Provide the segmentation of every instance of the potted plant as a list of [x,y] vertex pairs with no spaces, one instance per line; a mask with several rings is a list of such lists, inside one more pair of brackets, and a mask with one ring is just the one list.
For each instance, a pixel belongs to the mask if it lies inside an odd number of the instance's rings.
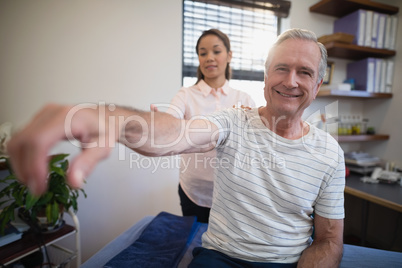
[[79,192],[82,192],[85,197],[88,197],[83,189],[74,189],[70,187],[66,180],[66,172],[68,168],[68,163],[67,154],[52,155],[49,163],[48,186],[47,192],[40,196],[36,196],[32,195],[26,185],[20,183],[12,169],[8,158],[1,157],[6,160],[6,165],[10,174],[6,177],[0,180],[0,187],[5,186],[0,192],[0,208],[3,208],[0,214],[0,233],[3,233],[5,225],[11,220],[15,220],[15,210],[18,209],[20,213],[27,217],[44,231],[52,230],[62,223],[63,212],[71,209],[77,213],[78,207],[77,200],[79,196]]

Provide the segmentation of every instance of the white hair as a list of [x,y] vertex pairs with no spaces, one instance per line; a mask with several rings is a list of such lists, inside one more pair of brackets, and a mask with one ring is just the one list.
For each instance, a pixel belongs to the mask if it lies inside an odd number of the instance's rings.
[[320,50],[321,54],[321,59],[319,64],[318,73],[318,79],[317,83],[319,83],[323,78],[325,76],[327,64],[327,51],[325,47],[322,43],[318,42],[315,34],[311,31],[303,29],[294,28],[286,31],[279,35],[277,40],[271,48],[268,54],[267,58],[265,62],[265,74],[267,77],[269,66],[272,60],[274,50],[284,41],[290,39],[298,39],[311,41],[316,43]]

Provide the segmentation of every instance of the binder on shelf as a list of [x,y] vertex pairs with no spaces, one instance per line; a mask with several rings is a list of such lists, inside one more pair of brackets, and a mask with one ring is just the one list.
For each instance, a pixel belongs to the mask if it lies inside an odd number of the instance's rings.
[[378,33],[379,25],[379,14],[381,14],[377,12],[373,12],[372,30],[371,35],[371,47],[376,48],[377,46]]
[[[334,33],[341,32],[354,35],[355,37],[352,42],[352,43],[360,46],[364,46],[365,41],[366,21],[366,11],[361,9],[360,9],[334,21]],[[371,34],[370,37],[371,39]]]
[[396,46],[396,39],[397,31],[398,17],[394,15],[392,16],[390,16],[391,20],[390,34],[389,49],[391,50],[395,50]]
[[386,49],[390,49],[391,29],[392,20],[391,15],[387,15],[386,17],[385,28],[384,39],[384,43],[383,48]]
[[385,93],[392,93],[393,73],[394,73],[394,64],[393,60],[386,60],[386,72]]
[[371,47],[372,45],[372,36],[373,20],[373,16],[374,12],[369,10],[364,11],[366,12],[365,30],[364,35],[364,46]]
[[392,93],[392,89],[394,70],[394,60],[376,59],[375,75],[375,79],[374,84],[375,82],[374,91],[376,93]]
[[352,62],[347,65],[347,79],[354,79],[355,85],[355,90],[363,91],[372,92],[374,91],[375,81],[374,82],[375,74],[375,68],[376,58],[367,58],[359,61]]
[[384,48],[384,43],[385,29],[387,16],[386,14],[378,13],[378,18],[377,35],[376,44],[376,48],[380,49]]
[[385,93],[386,86],[386,82],[387,66],[387,61],[383,59],[382,62],[381,74],[380,89],[380,93]]
[[381,91],[381,77],[383,61],[382,59],[375,59],[375,68],[374,75],[375,73],[374,82],[374,88],[373,92],[376,93],[380,93]]

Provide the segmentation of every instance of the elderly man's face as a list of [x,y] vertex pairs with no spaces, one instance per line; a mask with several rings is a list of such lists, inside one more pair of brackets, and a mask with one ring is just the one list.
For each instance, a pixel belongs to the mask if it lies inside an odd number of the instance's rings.
[[279,45],[273,52],[272,60],[265,78],[265,97],[267,102],[267,106],[270,110],[275,112],[277,116],[296,117],[301,117],[303,112],[311,103],[315,98],[322,83],[317,83],[318,77],[318,69],[321,56],[319,47],[312,41],[289,39]]

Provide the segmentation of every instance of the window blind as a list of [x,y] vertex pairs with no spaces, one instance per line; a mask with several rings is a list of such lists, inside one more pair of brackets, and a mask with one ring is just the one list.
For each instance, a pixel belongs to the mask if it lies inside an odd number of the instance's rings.
[[213,28],[217,28],[229,36],[231,43],[231,48],[233,55],[231,63],[232,75],[232,79],[244,80],[263,81],[264,77],[264,63],[269,46],[277,38],[280,17],[285,17],[289,14],[290,2],[277,0],[276,1],[228,0],[183,0],[183,77],[195,77],[197,68],[199,64],[197,55],[195,50],[196,42],[203,31]]

